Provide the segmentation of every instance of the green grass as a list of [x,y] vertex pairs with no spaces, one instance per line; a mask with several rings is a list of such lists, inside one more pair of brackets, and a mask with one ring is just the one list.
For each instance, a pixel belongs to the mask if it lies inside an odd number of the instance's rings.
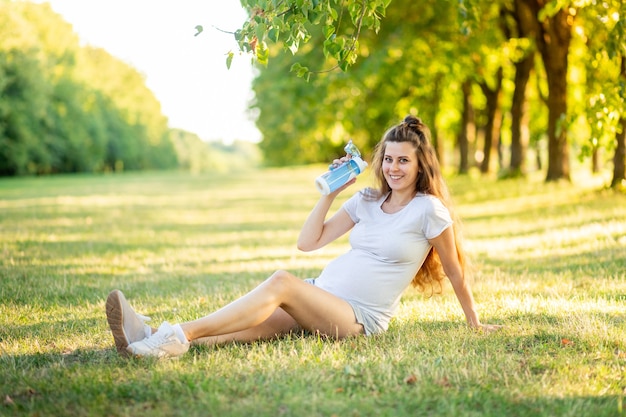
[[458,211],[463,219],[467,246],[475,267],[474,290],[482,321],[507,325],[501,332],[485,334],[469,330],[450,287],[430,298],[408,289],[390,330],[384,335],[333,342],[310,336],[294,336],[269,343],[235,344],[217,347],[195,347],[179,360],[136,360],[117,357],[104,314],[104,302],[109,290],[120,287],[139,312],[151,316],[154,323],[195,319],[243,294],[280,267],[303,277],[315,276],[327,261],[348,248],[345,238],[315,253],[300,253],[294,248],[299,228],[318,197],[312,182],[322,166],[261,171],[238,176],[163,173],[0,179],[0,415],[73,416],[155,415],[204,416],[625,416],[626,366],[626,196],[601,190],[604,179],[580,177],[571,184],[544,184],[540,178],[500,181],[475,177],[449,179]]

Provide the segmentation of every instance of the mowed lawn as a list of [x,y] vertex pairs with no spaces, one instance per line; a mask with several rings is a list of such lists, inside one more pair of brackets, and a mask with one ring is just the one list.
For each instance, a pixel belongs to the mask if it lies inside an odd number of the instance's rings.
[[[124,359],[117,356],[106,321],[104,303],[109,290],[120,288],[139,312],[152,317],[155,327],[162,321],[178,322],[198,318],[245,293],[277,269],[286,269],[304,278],[316,276],[328,260],[348,249],[347,237],[313,253],[301,253],[294,247],[300,227],[319,196],[312,182],[323,166],[255,171],[236,175],[164,173],[0,179],[0,415],[65,416],[626,416],[626,196],[601,189],[607,178],[575,176],[572,184],[544,184],[541,178],[499,181],[474,176],[448,179],[464,225],[465,243],[473,260],[475,296],[482,321],[507,326],[493,335],[469,330],[449,284],[432,297],[408,289],[389,331],[384,335],[333,342],[308,335],[295,335],[272,342],[194,347],[179,360]],[[360,178],[353,190],[368,184],[367,178]],[[336,210],[347,195],[336,201]]]

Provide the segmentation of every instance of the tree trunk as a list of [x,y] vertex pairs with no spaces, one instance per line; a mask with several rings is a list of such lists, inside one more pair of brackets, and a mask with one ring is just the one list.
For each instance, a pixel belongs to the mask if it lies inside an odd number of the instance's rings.
[[543,60],[548,82],[548,163],[546,181],[555,181],[563,179],[570,181],[569,149],[567,139],[567,127],[565,122],[567,115],[567,84],[568,54],[571,37],[571,26],[567,21],[574,18],[566,11],[561,10],[551,17],[542,22],[542,34],[538,43],[539,49]]
[[539,21],[539,13],[548,1],[544,0],[518,0],[517,4],[523,12],[519,15],[525,19],[535,19],[523,22],[534,32],[538,49],[541,55],[546,73],[549,91],[547,100],[548,110],[548,164],[546,181],[570,180],[569,150],[567,140],[567,127],[565,123],[567,112],[567,83],[568,55],[571,38],[571,29],[574,17],[569,14],[569,9],[559,10],[552,16],[546,17],[543,21]]
[[500,110],[498,112],[498,122],[496,146],[497,150],[498,160],[498,172],[502,172],[505,168],[504,155],[504,149],[503,144],[501,138],[501,132],[502,126],[504,122],[504,112]]
[[595,146],[593,147],[591,158],[591,171],[594,175],[600,171],[600,151],[599,147]]
[[[535,51],[527,51],[525,56],[518,61],[514,62],[515,69],[514,82],[514,88],[511,107],[511,152],[509,166],[509,176],[522,176],[526,175],[526,154],[530,139],[528,108],[528,102],[526,98],[526,91],[531,72],[534,67],[534,61]],[[532,29],[538,27],[529,25],[526,21],[530,20],[530,16],[524,17],[522,13],[528,13],[528,8],[521,7],[519,0],[513,3],[513,9],[503,8],[502,13],[503,17],[502,22],[507,38],[534,38],[536,31]],[[512,19],[515,25],[510,25],[507,16]]]
[[484,81],[479,83],[486,98],[486,102],[487,122],[485,126],[484,157],[480,167],[481,173],[489,173],[492,150],[499,141],[501,123],[502,119],[500,115],[501,111],[499,104],[503,74],[503,70],[501,66],[496,73],[496,85],[492,90]]
[[541,171],[543,168],[543,164],[541,154],[541,147],[538,141],[535,145],[535,154],[536,152],[535,159],[536,167],[537,171]]
[[514,90],[511,107],[511,148],[510,175],[517,176],[522,176],[526,174],[525,160],[527,147],[529,142],[528,109],[528,104],[526,98],[526,89],[530,74],[534,66],[534,55],[532,54],[515,64]]
[[472,84],[470,79],[463,82],[462,87],[463,100],[461,120],[461,127],[457,141],[458,141],[460,157],[459,170],[459,174],[465,174],[469,172],[469,144],[475,140],[475,118],[474,109],[471,100],[472,95],[471,94]]
[[[621,132],[616,134],[616,147],[613,159],[613,176],[611,184],[611,188],[616,188],[622,186],[626,180],[626,117],[620,117]],[[621,65],[620,78],[622,81],[626,81],[626,56],[621,56]]]
[[445,155],[444,142],[440,137],[436,117],[439,113],[441,105],[442,95],[442,89],[441,87],[443,78],[443,74],[437,74],[434,78],[433,84],[434,86],[431,98],[430,104],[425,111],[426,118],[423,120],[428,120],[431,133],[432,146],[434,147],[441,168],[445,166]]
[[616,134],[616,147],[613,159],[613,177],[611,183],[611,188],[616,188],[623,184],[626,179],[626,118],[620,118],[621,132]]

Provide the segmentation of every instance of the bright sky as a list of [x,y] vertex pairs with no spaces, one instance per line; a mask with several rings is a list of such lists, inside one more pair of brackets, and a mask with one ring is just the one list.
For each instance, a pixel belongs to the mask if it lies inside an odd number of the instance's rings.
[[[230,142],[236,139],[251,141],[260,141],[260,135],[246,109],[253,96],[250,86],[253,75],[253,68],[248,55],[239,55],[237,45],[232,34],[219,31],[235,32],[247,18],[238,0],[215,1],[211,0],[45,0],[70,23],[83,42],[106,49],[110,54],[132,65],[146,77],[146,83],[161,103],[163,112],[169,119],[170,127],[179,128],[195,133],[204,140],[222,140]],[[226,55],[230,50],[236,53],[230,69],[226,69]],[[195,37],[195,25],[202,25],[205,31]]]

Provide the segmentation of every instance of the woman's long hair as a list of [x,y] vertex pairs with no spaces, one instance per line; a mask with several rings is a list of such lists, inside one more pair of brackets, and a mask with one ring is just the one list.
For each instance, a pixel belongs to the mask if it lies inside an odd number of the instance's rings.
[[[453,221],[453,229],[457,254],[462,270],[466,272],[466,259],[461,240],[460,223],[453,210],[447,185],[443,178],[435,151],[430,142],[430,130],[419,118],[409,115],[399,124],[387,130],[382,139],[376,146],[372,166],[377,187],[371,197],[378,198],[392,191],[384,176],[382,166],[386,150],[386,144],[390,142],[408,142],[413,145],[418,163],[418,174],[415,186],[415,191],[437,197],[449,211]],[[441,262],[436,250],[432,247],[423,264],[412,281],[412,285],[423,291],[431,286],[432,292],[441,292],[441,282],[445,276]]]

